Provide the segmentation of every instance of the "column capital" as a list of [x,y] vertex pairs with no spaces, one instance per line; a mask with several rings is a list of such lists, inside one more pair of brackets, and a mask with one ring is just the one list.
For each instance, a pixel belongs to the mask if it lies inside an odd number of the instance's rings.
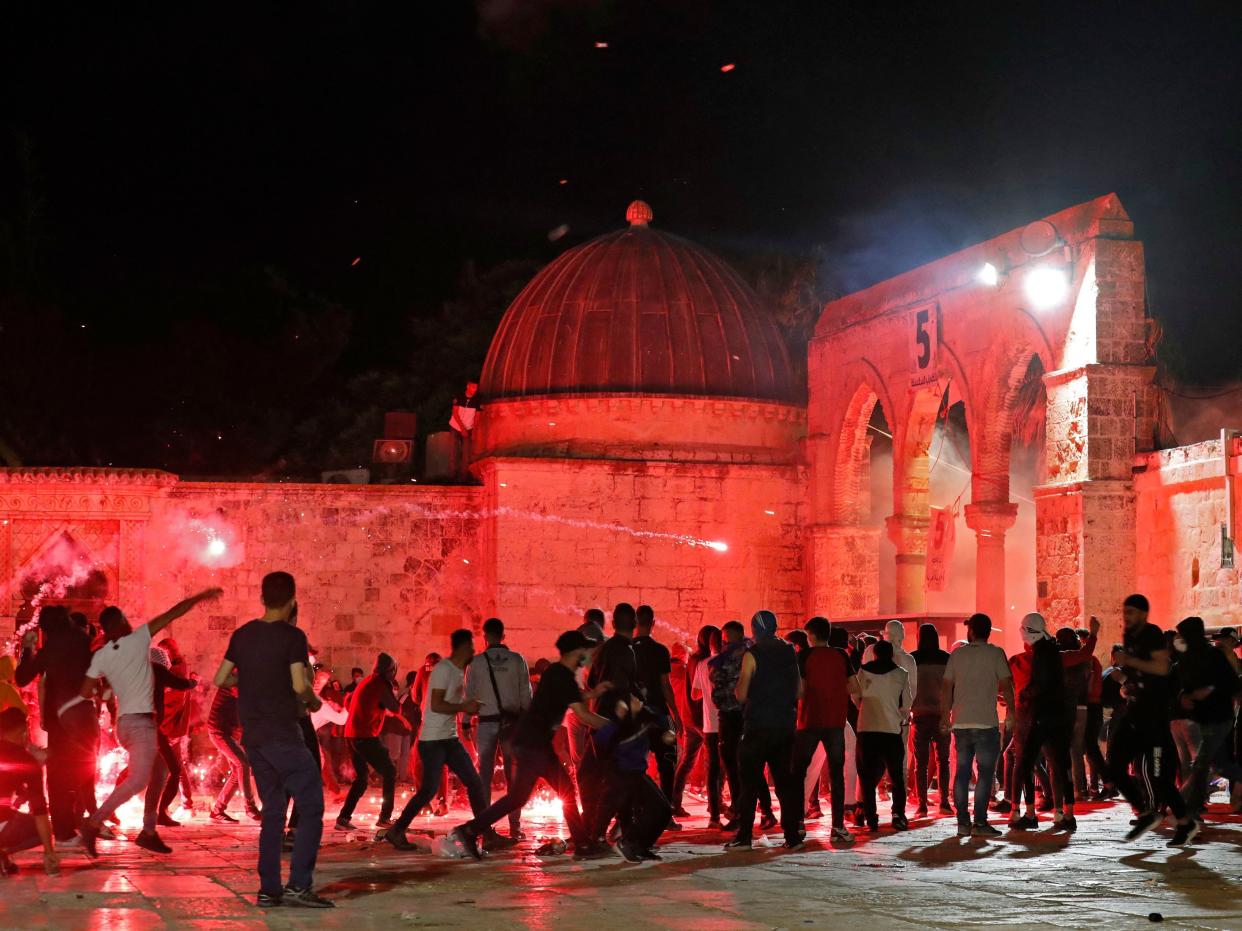
[[994,537],[1003,538],[1005,532],[1015,524],[1018,510],[1017,504],[1012,502],[985,501],[966,505],[964,509],[966,525],[981,537]]

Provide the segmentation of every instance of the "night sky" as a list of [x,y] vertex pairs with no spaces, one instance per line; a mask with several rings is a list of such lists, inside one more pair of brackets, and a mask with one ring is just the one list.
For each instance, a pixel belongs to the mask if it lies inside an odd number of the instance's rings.
[[[436,328],[444,303],[459,296],[465,262],[483,270],[514,259],[539,265],[569,246],[622,225],[626,202],[640,196],[653,204],[657,224],[732,256],[774,252],[818,257],[823,291],[841,294],[1110,190],[1119,193],[1147,247],[1151,312],[1165,324],[1167,377],[1201,387],[1242,377],[1242,91],[1237,8],[1165,4],[871,4],[764,2],[437,1],[408,4],[310,3],[265,11],[248,6],[171,4],[156,12],[75,11],[38,3],[11,11],[3,43],[0,187],[0,457],[13,462],[158,466],[180,471],[269,473],[348,463],[349,443],[311,462],[357,398],[373,391],[376,408],[420,405],[433,390],[451,394],[476,362],[468,345],[437,371]],[[378,436],[371,419],[348,429]]]

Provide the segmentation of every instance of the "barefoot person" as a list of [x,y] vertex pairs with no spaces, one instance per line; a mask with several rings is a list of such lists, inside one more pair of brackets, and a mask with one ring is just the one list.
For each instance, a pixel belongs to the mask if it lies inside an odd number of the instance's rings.
[[[116,735],[129,756],[128,774],[91,816],[82,823],[80,830],[83,846],[90,856],[97,856],[96,843],[105,820],[134,795],[146,788],[151,778],[158,747],[154,691],[155,683],[150,656],[152,637],[202,602],[218,598],[222,589],[212,588],[184,600],[145,624],[132,628],[122,611],[113,605],[105,608],[99,618],[107,642],[93,655],[80,691],[81,699],[92,699],[105,678],[117,699]],[[148,806],[144,816],[143,830],[134,841],[139,847],[159,852],[169,852],[156,833],[156,807]]]
[[[313,691],[306,634],[289,621],[297,610],[295,580],[286,572],[266,574],[260,585],[264,614],[234,631],[214,680],[217,689],[236,683],[243,745],[257,785],[262,807],[258,865],[260,884],[257,903],[260,907],[287,906],[318,908],[334,907],[332,902],[313,893],[313,873],[322,832],[323,795],[319,764],[305,744],[299,722],[304,705],[314,712],[321,703]],[[302,818],[292,852],[289,884],[281,884],[281,852],[288,800],[291,796]]]

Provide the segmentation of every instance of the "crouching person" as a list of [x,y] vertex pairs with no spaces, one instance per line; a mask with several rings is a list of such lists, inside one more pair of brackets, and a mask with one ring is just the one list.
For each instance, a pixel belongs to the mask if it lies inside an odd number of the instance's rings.
[[[662,731],[660,719],[635,696],[627,701],[619,698],[605,716],[608,720],[606,724],[592,733],[593,755],[599,762],[604,784],[591,837],[599,837],[614,817],[620,816],[621,838],[618,848],[625,860],[632,863],[661,859],[654,851],[655,844],[670,822],[672,807],[659,787],[647,774],[647,759],[651,735]],[[663,729],[661,738],[666,745],[674,745],[676,738],[672,731]]]
[[[7,800],[0,803],[0,875],[7,876],[18,872],[12,854],[42,845],[44,867],[47,875],[56,875],[59,870],[59,858],[54,847],[47,809],[42,768],[26,748],[27,714],[22,708],[10,707],[0,713],[0,799]],[[19,811],[7,804],[9,798],[26,802],[30,813]]]

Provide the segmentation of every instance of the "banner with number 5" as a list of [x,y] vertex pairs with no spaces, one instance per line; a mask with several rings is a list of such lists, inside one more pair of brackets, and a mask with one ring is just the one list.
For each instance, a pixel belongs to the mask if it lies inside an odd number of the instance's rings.
[[930,303],[915,308],[910,313],[911,385],[916,386],[934,382],[938,377],[938,304]]

